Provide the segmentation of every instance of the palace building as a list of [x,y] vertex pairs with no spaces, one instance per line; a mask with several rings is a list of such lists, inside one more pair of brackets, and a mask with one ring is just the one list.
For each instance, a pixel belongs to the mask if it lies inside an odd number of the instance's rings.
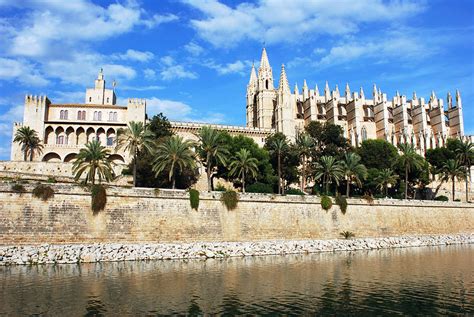
[[433,91],[428,101],[414,94],[411,100],[397,92],[391,100],[374,84],[371,98],[365,96],[362,86],[359,92],[352,92],[347,83],[342,96],[337,86],[331,91],[327,82],[321,94],[317,85],[313,89],[309,89],[305,80],[301,92],[295,84],[294,93],[291,92],[284,66],[282,64],[278,87],[274,88],[273,75],[265,47],[263,49],[258,72],[252,66],[249,83],[247,87],[247,126],[252,127],[270,129],[283,133],[292,140],[312,121],[327,122],[342,126],[345,135],[353,146],[357,146],[366,139],[383,139],[395,145],[408,142],[414,145],[421,155],[428,149],[443,146],[448,138],[464,138],[464,133],[461,96],[458,90],[455,94],[455,103],[453,103],[451,93],[447,94],[447,110],[444,106],[443,99],[438,99]]

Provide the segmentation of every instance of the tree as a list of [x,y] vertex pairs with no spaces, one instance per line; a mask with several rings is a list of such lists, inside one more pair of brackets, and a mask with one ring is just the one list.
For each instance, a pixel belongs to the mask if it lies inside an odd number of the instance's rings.
[[43,147],[36,131],[28,126],[25,126],[18,128],[15,134],[13,142],[19,143],[23,152],[24,156],[24,161],[27,161],[27,157],[29,156],[29,160],[32,161],[35,153],[37,154],[41,154]]
[[138,154],[142,151],[151,152],[153,147],[153,134],[147,127],[143,122],[139,122],[131,121],[126,129],[120,129],[118,132],[118,140],[116,150],[117,151],[123,148],[126,152],[127,150],[133,158],[133,186],[136,187],[137,173],[137,160]]
[[194,143],[188,140],[184,141],[182,137],[174,135],[175,136],[168,137],[156,147],[155,158],[153,162],[153,170],[157,176],[164,170],[168,170],[168,177],[171,182],[172,189],[176,189],[176,174],[181,173],[187,168],[195,168],[195,154],[192,149]]
[[329,183],[334,181],[338,185],[340,179],[344,176],[344,172],[342,167],[340,163],[332,156],[323,156],[319,161],[315,163],[313,168],[314,174],[314,179],[317,180],[322,179],[323,185],[325,189],[325,193],[328,194],[329,190]]
[[331,123],[327,123],[323,124],[317,121],[311,121],[305,128],[306,133],[312,138],[315,146],[312,155],[314,160],[316,161],[318,157],[322,156],[327,155],[338,157],[342,153],[350,149],[349,141],[344,137],[342,127]]
[[458,178],[459,180],[464,179],[465,175],[465,170],[463,166],[461,165],[459,161],[451,159],[447,160],[449,161],[446,161],[443,167],[443,178],[448,179],[450,179],[452,183],[452,199],[454,202],[455,198],[455,179]]
[[359,187],[363,185],[362,184],[361,179],[366,179],[367,175],[367,168],[362,164],[360,162],[361,159],[360,156],[354,153],[346,153],[342,162],[342,168],[347,181],[346,196],[349,197],[350,193],[350,183],[355,182]]
[[96,176],[97,176],[100,184],[102,180],[110,181],[114,178],[114,174],[112,164],[108,159],[109,155],[109,150],[102,146],[98,140],[94,140],[87,143],[84,148],[80,150],[73,164],[73,173],[77,182],[79,180],[83,173],[86,173],[86,177],[84,181],[86,184],[90,181],[93,186],[95,183]]
[[157,140],[163,139],[172,135],[173,135],[173,133],[171,129],[172,128],[170,123],[166,117],[161,113],[158,114],[153,116],[150,121],[148,125],[148,129],[154,134],[154,138]]
[[384,140],[378,139],[370,139],[362,142],[360,146],[357,150],[357,154],[361,157],[361,160],[368,169],[373,168],[380,170],[386,168],[392,168],[397,161],[399,156],[397,150],[393,145],[388,142]]
[[211,179],[213,171],[213,167],[220,163],[226,166],[226,157],[229,153],[224,142],[223,135],[222,133],[208,126],[203,126],[198,135],[199,140],[199,144],[197,148],[201,161],[206,168],[206,172],[208,185],[208,191],[212,191],[212,183]]
[[308,133],[303,133],[298,136],[296,140],[296,145],[301,165],[301,190],[304,191],[307,176],[306,173],[306,166],[308,159],[310,156],[313,148],[315,144],[313,139]]
[[231,175],[235,175],[241,179],[242,185],[242,192],[245,193],[245,181],[246,175],[250,175],[254,178],[256,177],[258,168],[257,165],[257,159],[253,158],[248,150],[243,148],[236,155],[233,159],[229,166]]
[[266,146],[269,150],[272,155],[276,155],[277,161],[278,184],[278,194],[283,194],[282,177],[282,155],[284,151],[288,150],[289,147],[287,141],[286,137],[281,133],[277,133],[269,137],[266,141]]
[[463,165],[465,169],[465,188],[466,202],[470,201],[469,200],[469,189],[470,173],[470,169],[472,165],[474,158],[474,144],[468,140],[464,141],[466,142],[461,142],[456,150],[457,159],[459,163]]
[[385,195],[387,198],[388,194],[388,185],[394,185],[397,181],[398,177],[399,176],[394,174],[393,170],[388,168],[381,169],[375,180],[377,184],[377,188],[381,190]]
[[405,199],[408,199],[408,187],[409,173],[411,170],[421,168],[423,165],[423,160],[416,152],[415,148],[411,144],[403,143],[398,145],[401,152],[401,154],[398,159],[399,164],[403,166],[405,173]]

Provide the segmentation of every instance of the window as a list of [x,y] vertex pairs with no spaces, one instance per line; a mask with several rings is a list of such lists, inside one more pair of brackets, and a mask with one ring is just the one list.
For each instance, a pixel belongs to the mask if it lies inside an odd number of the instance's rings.
[[82,120],[82,111],[78,111],[77,114],[77,120]]
[[60,113],[60,119],[64,119],[64,110],[61,110]]
[[114,138],[112,137],[108,137],[107,140],[107,146],[113,146],[114,142]]
[[113,121],[117,122],[118,120],[117,116],[117,112],[114,112],[113,115]]
[[65,136],[61,135],[57,137],[57,142],[55,143],[60,144],[64,144],[64,137]]
[[66,110],[64,111],[64,115],[63,119],[67,120],[68,118],[68,110]]
[[367,132],[365,127],[363,127],[361,131],[362,141],[368,140],[367,139]]
[[107,103],[109,103],[109,97],[107,97]]
[[101,121],[102,119],[102,113],[100,110],[98,113],[98,119],[96,120]]
[[86,120],[86,111],[82,111],[82,120]]
[[268,88],[268,80],[266,80],[266,86],[265,84],[267,90]]
[[89,97],[89,102],[93,101],[92,100],[92,99],[93,98]]
[[96,111],[94,111],[93,118],[94,121],[97,121],[98,119],[98,112]]

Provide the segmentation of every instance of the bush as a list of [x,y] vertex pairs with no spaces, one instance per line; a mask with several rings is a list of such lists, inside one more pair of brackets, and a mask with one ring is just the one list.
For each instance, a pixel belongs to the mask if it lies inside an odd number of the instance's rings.
[[160,189],[159,188],[155,188],[154,190],[154,194],[155,196],[159,196],[160,194]]
[[54,197],[54,190],[49,186],[41,184],[39,184],[33,189],[32,194],[34,197],[42,199],[44,201],[46,201],[51,198]]
[[96,184],[91,186],[91,208],[94,214],[98,213],[99,211],[104,210],[107,202],[107,198],[106,191],[104,186],[99,184],[99,185]]
[[199,204],[199,191],[198,191],[195,189],[191,189],[189,190],[190,200],[190,204],[192,209],[197,210],[198,210]]
[[336,197],[335,201],[338,206],[339,206],[342,213],[343,214],[345,214],[346,213],[348,204],[347,201],[346,197],[343,196],[339,194]]
[[347,231],[343,231],[339,234],[346,239],[349,239],[355,237],[355,234],[353,232]]
[[298,189],[294,188],[290,188],[284,192],[286,193],[284,194],[289,195],[305,195],[305,193]]
[[214,191],[216,191],[225,192],[227,189],[223,184],[219,183],[215,186]]
[[256,182],[256,183],[250,185],[246,187],[246,192],[251,193],[273,193],[273,190],[272,185],[263,183]]
[[225,205],[228,210],[233,210],[237,207],[238,199],[238,193],[233,190],[226,190],[226,191],[222,193],[221,200],[221,202]]
[[363,195],[362,198],[363,199],[365,199],[366,200],[368,204],[372,205],[374,202],[374,198],[371,194],[367,194],[367,193]]
[[461,202],[461,199],[454,199],[454,202]]
[[449,198],[447,196],[441,195],[439,196],[437,196],[433,199],[436,201],[449,201]]
[[325,210],[327,211],[328,210],[332,207],[332,201],[330,197],[326,196],[322,196],[321,199],[321,207]]
[[11,186],[11,190],[17,193],[21,193],[20,194],[25,192],[26,190],[24,186],[20,184],[14,184]]
[[57,180],[53,177],[48,177],[47,182],[48,183],[57,183]]

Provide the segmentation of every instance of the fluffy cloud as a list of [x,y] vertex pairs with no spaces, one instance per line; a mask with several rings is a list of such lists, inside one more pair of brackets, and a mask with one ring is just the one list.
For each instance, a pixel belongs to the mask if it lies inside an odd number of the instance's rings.
[[200,46],[194,42],[190,42],[184,46],[185,50],[187,51],[194,56],[198,56],[202,54],[204,51],[204,49]]
[[153,59],[154,55],[152,52],[146,51],[139,51],[131,49],[127,49],[126,53],[115,55],[114,57],[118,59],[124,60],[128,60],[142,62],[147,62]]
[[5,80],[16,80],[23,84],[31,86],[44,86],[49,83],[34,65],[24,60],[20,60],[5,58],[0,57],[0,79]]
[[212,69],[216,70],[219,75],[223,75],[235,73],[242,75],[248,74],[250,68],[252,64],[252,62],[248,60],[242,61],[238,60],[232,63],[221,64],[217,63],[216,63],[212,60],[205,62],[204,65]]
[[358,1],[348,0],[333,1],[329,0],[316,1],[298,0],[291,1],[281,0],[261,0],[256,4],[245,2],[238,5],[234,8],[221,3],[216,0],[182,0],[186,3],[202,12],[205,18],[192,20],[191,24],[196,30],[200,37],[216,46],[225,47],[235,46],[239,42],[246,39],[257,40],[265,40],[270,43],[287,42],[295,42],[310,37],[323,34],[336,35],[352,34],[358,31],[361,25],[371,22],[391,23],[408,18],[422,11],[425,7],[419,1],[407,0],[401,0],[384,2],[379,0],[362,0]]
[[185,69],[185,66],[177,63],[172,56],[165,56],[160,59],[162,66],[160,73],[162,80],[183,79],[194,79],[198,78],[197,74],[191,71]]
[[220,123],[224,122],[225,118],[224,114],[216,112],[208,113],[202,113],[195,110],[187,104],[180,101],[169,100],[153,97],[148,99],[147,100],[147,113],[152,116],[161,112],[170,120],[175,120],[193,122]]

